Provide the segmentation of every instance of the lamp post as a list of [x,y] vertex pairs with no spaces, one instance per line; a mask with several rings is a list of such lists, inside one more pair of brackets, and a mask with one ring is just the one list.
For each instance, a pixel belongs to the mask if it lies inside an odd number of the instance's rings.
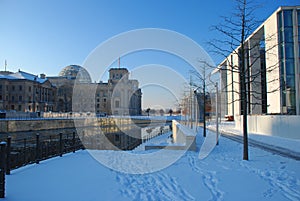
[[216,145],[220,144],[219,143],[219,105],[218,90],[218,83],[217,81],[215,85],[216,89]]

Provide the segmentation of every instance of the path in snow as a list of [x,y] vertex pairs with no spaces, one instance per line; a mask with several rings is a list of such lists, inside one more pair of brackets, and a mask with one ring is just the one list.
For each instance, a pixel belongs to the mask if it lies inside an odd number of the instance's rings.
[[205,186],[209,189],[210,192],[212,197],[211,200],[214,201],[218,201],[223,200],[223,196],[224,194],[218,187],[218,180],[216,176],[216,171],[211,171],[203,169],[203,166],[202,168],[200,164],[199,166],[200,161],[195,155],[195,153],[189,152],[188,151],[187,155],[190,167],[192,168],[192,170],[202,175],[203,182]]
[[181,187],[174,177],[170,177],[168,174],[161,172],[156,172],[156,173],[140,175],[121,174],[121,173],[117,174],[116,181],[120,183],[122,186],[121,190],[121,194],[125,197],[127,197],[134,201],[152,201],[161,200],[184,201],[191,201],[196,199],[189,194],[186,190]]
[[293,177],[286,171],[285,170],[286,166],[285,162],[280,162],[280,167],[276,170],[262,169],[251,166],[247,161],[243,161],[239,164],[243,167],[244,167],[249,171],[257,175],[268,182],[270,184],[271,188],[270,188],[264,193],[264,197],[268,198],[273,196],[275,192],[281,191],[285,197],[291,200],[299,200],[300,196],[300,194],[299,190],[295,190],[298,188],[296,187],[300,185],[300,180]]

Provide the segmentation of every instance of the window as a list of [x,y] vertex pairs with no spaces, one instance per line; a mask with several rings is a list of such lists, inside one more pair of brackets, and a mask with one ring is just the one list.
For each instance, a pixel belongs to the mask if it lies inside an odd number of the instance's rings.
[[120,107],[120,103],[119,100],[116,100],[115,103],[115,108],[119,108]]
[[31,87],[30,85],[28,89],[29,91],[30,93],[31,91]]
[[15,91],[15,86],[12,86],[12,91]]
[[22,106],[20,105],[18,105],[18,111],[22,111]]
[[280,11],[277,16],[278,18],[278,26],[281,30],[282,24],[282,11]]
[[31,110],[31,106],[29,104],[28,109],[30,112]]
[[293,43],[286,43],[285,46],[285,57],[286,59],[291,58],[291,59],[294,58],[294,48]]
[[15,109],[14,105],[11,105],[11,110],[15,110]]
[[12,101],[14,101],[15,100],[13,95],[12,97]]
[[294,59],[287,59],[286,62],[286,74],[289,75],[294,75],[295,73]]
[[293,27],[286,27],[285,26],[284,31],[285,42],[289,42],[293,43],[294,36],[293,33]]
[[[297,13],[298,24],[300,27],[300,10],[298,10]],[[299,33],[299,32],[298,31],[298,33]]]
[[120,140],[120,135],[119,134],[115,134],[115,142],[119,142]]
[[22,101],[22,96],[19,96],[19,101]]
[[100,104],[97,104],[97,108],[100,108]]
[[285,27],[292,26],[293,26],[292,14],[292,10],[285,10],[283,11],[284,21],[284,25]]
[[103,102],[106,102],[106,98],[105,99],[104,97]]
[[19,91],[22,91],[22,85],[19,85]]
[[295,76],[294,75],[288,76],[287,74],[286,79],[287,77],[286,82],[286,88],[288,89],[295,90]]
[[0,95],[0,99],[2,102],[2,95]]

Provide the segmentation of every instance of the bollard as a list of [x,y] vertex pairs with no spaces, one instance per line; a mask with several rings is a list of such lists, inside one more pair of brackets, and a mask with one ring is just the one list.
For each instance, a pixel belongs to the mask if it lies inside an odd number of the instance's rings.
[[59,154],[60,152],[59,156],[62,157],[63,152],[62,145],[62,133],[59,133]]
[[36,134],[36,164],[39,164],[40,159],[39,155],[40,157],[40,139],[39,141],[40,137],[39,134]]
[[5,175],[6,163],[5,165],[6,161],[5,157],[6,155],[6,142],[1,142],[0,145],[0,198],[4,198],[5,196]]
[[10,160],[11,144],[11,139],[10,135],[7,139],[7,143],[6,154],[6,175],[10,175],[10,167],[11,169],[10,164]]
[[76,150],[75,141],[75,132],[73,132],[72,140],[73,148],[73,152],[74,154]]

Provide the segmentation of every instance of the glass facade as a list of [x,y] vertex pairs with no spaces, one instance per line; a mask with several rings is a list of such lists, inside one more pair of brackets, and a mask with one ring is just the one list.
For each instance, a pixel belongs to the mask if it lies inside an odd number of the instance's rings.
[[[283,10],[278,13],[278,28],[279,50],[280,68],[281,98],[281,109],[282,113],[287,114],[296,114],[296,82],[295,78],[296,78],[295,72],[296,66],[295,59],[294,44],[294,29],[296,28],[293,24],[293,10]],[[298,18],[299,19],[299,14]]]

